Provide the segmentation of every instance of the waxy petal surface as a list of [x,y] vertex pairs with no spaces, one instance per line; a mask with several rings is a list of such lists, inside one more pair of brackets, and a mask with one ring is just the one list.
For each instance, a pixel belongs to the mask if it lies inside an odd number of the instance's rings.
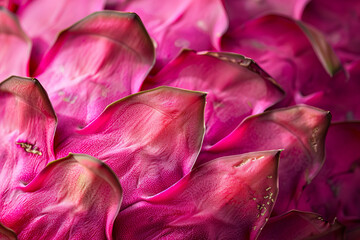
[[59,132],[65,134],[60,139],[66,137],[66,132],[78,127],[83,127],[99,115],[108,104],[130,94],[138,91],[143,80],[152,66],[154,59],[154,49],[151,41],[137,15],[133,13],[123,13],[111,11],[104,11],[95,13],[82,20],[60,34],[55,44],[45,57],[35,74],[44,86],[48,93],[59,118]]
[[321,38],[321,34],[315,30],[308,28],[302,23],[285,17],[274,15],[269,15],[250,21],[245,25],[234,29],[230,29],[227,34],[223,37],[221,46],[222,50],[235,52],[244,55],[253,59],[280,84],[287,94],[282,104],[284,106],[297,103],[303,103],[302,98],[323,90],[328,88],[334,81],[330,75],[334,75],[341,67],[340,63],[330,47],[326,45],[326,41]]
[[189,0],[174,0],[170,1],[154,0],[134,0],[120,3],[117,4],[116,9],[123,11],[127,11],[136,12],[142,19],[150,35],[155,41],[157,45],[156,54],[157,52],[157,60],[155,70],[159,70],[163,66],[171,60],[184,48],[190,48],[198,51],[207,50],[218,48],[220,36],[226,31],[228,20],[224,9],[221,0],[199,0],[195,1]]
[[0,211],[4,201],[11,193],[12,189],[20,184],[20,182],[27,183],[31,181],[46,165],[50,161],[54,160],[53,141],[56,124],[56,117],[46,93],[37,80],[33,79],[16,77],[11,77],[0,84],[0,139],[1,143],[0,148],[1,155],[0,162]]
[[322,110],[304,106],[296,106],[288,108],[275,110],[250,117],[246,119],[227,137],[215,145],[207,151],[203,151],[197,160],[197,164],[222,156],[257,151],[272,149],[284,149],[279,167],[280,193],[274,209],[274,214],[279,215],[294,207],[295,202],[298,198],[304,186],[314,178],[319,171],[324,161],[324,145],[325,137],[330,121],[330,114]]
[[15,15],[14,15],[0,5],[0,43],[1,41],[0,50],[0,81],[4,80],[12,75],[16,75],[27,76],[29,71],[27,69],[30,55],[31,47],[31,42],[30,40],[23,31]]
[[357,30],[360,29],[360,2],[356,0],[338,1],[312,0],[306,7],[301,18],[305,22],[310,24],[320,30],[325,36],[327,41],[333,46],[335,51],[342,61],[349,64],[352,61],[360,58],[360,32]]
[[52,162],[42,171],[26,186],[20,187],[7,207],[1,211],[1,217],[3,222],[17,233],[20,239],[112,239],[112,231],[114,221],[119,211],[122,198],[122,190],[119,181],[111,169],[105,164],[99,160],[87,155],[73,154],[65,158]]
[[340,222],[347,220],[360,220],[360,212],[358,207],[360,196],[360,189],[359,185],[360,177],[360,154],[358,150],[360,143],[360,122],[354,122],[352,123],[340,123],[332,124],[329,130],[326,140],[326,160],[322,169],[316,178],[312,181],[310,185],[305,188],[298,205],[298,209],[317,212],[322,215],[327,219],[332,219],[336,216]]
[[163,87],[132,95],[108,106],[100,116],[90,124],[62,142],[57,147],[57,157],[65,156],[70,152],[90,154],[105,162],[112,168],[119,178],[124,190],[124,208],[138,199],[156,194],[169,187],[190,171],[199,153],[204,133],[204,116],[205,94],[200,92],[193,92],[185,90],[167,87]]
[[330,111],[333,117],[332,120],[335,121],[345,121],[360,120],[360,94],[359,96],[360,88],[360,61],[355,61],[350,64],[346,68],[350,77],[344,81],[336,81],[328,90],[323,92],[315,97],[305,101],[305,103],[314,106]]
[[279,155],[279,151],[247,153],[242,155],[230,156],[214,160],[195,169],[170,188],[163,192],[146,200],[135,204],[120,212],[115,223],[116,227],[114,234],[117,239],[236,239],[240,237],[244,239],[255,239],[259,233],[269,217],[278,192],[277,170]]
[[25,31],[32,39],[34,43],[32,57],[38,61],[45,52],[54,42],[58,33],[64,29],[70,26],[74,23],[94,12],[97,11],[103,10],[105,0],[58,0],[54,1],[42,0],[30,0],[26,1],[13,1],[16,5],[16,14],[19,18],[22,25]]
[[271,78],[250,59],[245,58],[241,55],[211,52],[203,53],[196,53],[192,51],[185,50],[173,61],[164,67],[158,74],[144,82],[143,89],[148,89],[164,85],[169,86],[207,92],[207,102],[205,110],[206,131],[203,148],[207,149],[225,137],[235,129],[245,117],[263,112],[266,109],[281,100],[284,94]]
[[258,239],[261,240],[276,240],[280,239],[285,240],[301,240],[305,239],[320,240],[342,240],[344,232],[344,227],[337,222],[331,223],[324,221],[320,215],[314,213],[306,212],[295,211],[291,211],[283,215],[271,218],[270,219],[263,229]]
[[259,1],[245,0],[241,1],[235,0],[224,0],[224,5],[227,13],[229,17],[229,25],[231,29],[245,23],[248,21],[267,14],[277,14],[284,15],[298,19],[300,18],[305,7],[310,0],[290,0],[285,3],[281,0],[269,0]]

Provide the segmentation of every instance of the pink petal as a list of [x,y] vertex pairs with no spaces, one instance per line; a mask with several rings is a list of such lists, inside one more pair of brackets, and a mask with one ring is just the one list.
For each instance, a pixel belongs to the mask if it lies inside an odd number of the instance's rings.
[[19,187],[16,197],[9,203],[7,208],[2,210],[2,218],[3,222],[17,233],[20,239],[112,239],[112,232],[114,220],[119,211],[122,198],[122,190],[117,178],[110,168],[99,160],[87,155],[81,155],[73,154],[65,158],[51,163],[31,182],[27,186]]
[[238,239],[240,236],[245,239],[255,239],[259,233],[269,217],[278,192],[277,168],[279,156],[279,151],[266,151],[226,157],[214,160],[195,169],[170,188],[163,192],[146,200],[135,204],[120,212],[115,223],[116,229],[114,233],[117,239]]
[[329,90],[324,92],[320,95],[314,98],[307,100],[306,104],[312,105],[320,108],[325,109],[330,111],[333,117],[333,121],[360,120],[360,105],[358,104],[360,101],[360,97],[359,93],[360,89],[360,61],[354,61],[353,63],[348,65],[347,70],[348,68],[349,78],[342,77],[346,79],[343,81],[338,81],[334,82]]
[[306,6],[310,0],[288,0],[285,5],[283,0],[266,0],[258,1],[244,0],[240,1],[236,0],[224,0],[224,5],[230,21],[230,28],[232,28],[243,24],[250,20],[254,19],[258,17],[263,16],[270,13],[275,14],[284,15],[298,19],[300,18],[303,11]]
[[0,81],[4,80],[12,75],[20,75],[24,76],[28,75],[28,63],[30,55],[31,46],[31,42],[30,40],[23,31],[17,19],[14,15],[4,8],[0,7],[0,43],[1,41],[0,50]]
[[97,119],[83,129],[66,139],[57,146],[57,157],[65,156],[70,152],[90,154],[107,163],[117,174],[124,189],[124,197],[123,209],[140,198],[153,195],[169,187],[190,171],[197,157],[200,150],[204,132],[204,116],[205,94],[167,87],[162,87],[156,89],[132,95],[110,105],[106,109]]
[[17,238],[16,234],[10,229],[4,226],[0,223],[0,239],[3,240],[16,240]]
[[326,141],[326,160],[324,165],[318,176],[314,179],[310,185],[305,188],[298,205],[298,208],[304,210],[310,210],[318,213],[322,215],[327,219],[332,219],[336,216],[342,222],[353,219],[360,220],[360,211],[358,205],[360,197],[360,189],[359,185],[360,177],[360,154],[358,150],[360,143],[360,122],[354,122],[352,123],[340,123],[331,125]]
[[20,20],[22,25],[26,32],[32,39],[34,42],[33,56],[34,54],[38,61],[48,48],[55,40],[58,33],[64,29],[95,11],[99,11],[103,9],[106,0],[58,0],[54,1],[42,0],[30,0],[26,1],[18,2],[16,13]]
[[268,15],[248,22],[244,26],[229,30],[222,40],[222,49],[226,51],[233,51],[247,56],[253,59],[280,84],[287,94],[287,98],[283,101],[282,105],[286,105],[303,102],[296,101],[295,95],[307,96],[317,92],[328,88],[334,81],[329,74],[334,75],[341,67],[340,62],[320,34],[313,29],[307,28],[304,24],[285,17],[274,15]]
[[116,9],[124,11],[136,12],[141,18],[150,34],[157,44],[156,54],[157,53],[156,71],[172,59],[184,48],[190,48],[198,51],[203,50],[208,50],[218,48],[220,38],[227,28],[228,22],[227,16],[222,4],[221,0],[200,0],[196,1],[188,0],[174,0],[170,1],[156,0],[135,0],[122,3],[119,0]]
[[339,56],[343,62],[350,62],[360,57],[360,33],[358,30],[360,27],[360,20],[359,16],[360,12],[360,2],[356,0],[340,1],[312,0],[306,7],[302,16],[303,21],[312,25],[324,33],[327,41],[334,47],[335,51]]
[[61,33],[53,47],[44,58],[36,74],[49,94],[50,98],[59,117],[59,127],[64,136],[59,136],[60,140],[66,137],[66,131],[70,131],[76,127],[83,127],[99,115],[108,104],[130,94],[138,91],[142,82],[153,64],[154,58],[154,49],[152,43],[143,26],[136,14],[107,11],[92,14]]
[[294,211],[292,211],[280,216],[271,218],[262,231],[258,239],[261,240],[301,240],[305,239],[320,240],[343,240],[344,227],[337,222],[331,223],[324,221],[321,216],[314,213]]
[[209,52],[205,53],[196,53],[185,49],[176,59],[162,69],[158,74],[144,82],[143,89],[148,89],[164,85],[188,89],[208,92],[206,108],[205,109],[206,131],[203,148],[207,149],[225,137],[233,131],[245,117],[255,114],[260,113],[280,100],[283,96],[283,92],[265,72],[261,69],[250,59],[245,58],[241,55]]
[[11,77],[0,84],[0,121],[0,139],[1,143],[0,150],[1,154],[0,163],[0,210],[3,205],[2,204],[10,195],[13,187],[18,186],[20,182],[29,182],[45,167],[48,162],[54,159],[53,142],[56,124],[56,117],[46,93],[37,80],[17,77]]
[[205,162],[218,157],[242,153],[272,149],[284,149],[279,168],[280,190],[279,197],[275,206],[274,214],[279,215],[294,207],[294,203],[298,198],[304,186],[314,178],[319,171],[324,161],[324,147],[325,135],[330,122],[330,113],[321,110],[305,106],[296,106],[290,108],[274,110],[250,117],[244,120],[241,125],[228,136],[207,151],[203,151],[200,156],[197,163]]

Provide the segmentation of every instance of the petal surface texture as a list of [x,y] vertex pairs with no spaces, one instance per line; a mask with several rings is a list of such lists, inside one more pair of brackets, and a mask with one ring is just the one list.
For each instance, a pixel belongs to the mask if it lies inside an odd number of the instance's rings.
[[242,122],[232,133],[207,151],[203,151],[199,157],[198,162],[204,162],[219,157],[242,153],[272,149],[284,149],[279,166],[279,182],[281,190],[274,209],[274,214],[279,215],[293,208],[296,201],[299,197],[305,185],[313,179],[319,171],[324,161],[325,149],[324,151],[325,137],[330,121],[330,114],[322,110],[306,106],[297,106],[289,108],[280,109],[249,117]]
[[188,0],[174,0],[170,1],[154,0],[134,0],[132,1],[124,1],[116,6],[117,10],[136,12],[140,16],[149,32],[150,36],[155,40],[157,47],[156,51],[157,57],[156,69],[158,69],[175,57],[183,48],[193,49],[198,51],[214,49],[219,46],[219,39],[226,29],[228,24],[226,13],[220,0],[200,0],[196,1]]
[[1,41],[0,50],[0,82],[12,75],[28,76],[28,64],[30,55],[31,47],[31,42],[30,40],[23,31],[15,15],[11,14],[7,9],[0,7],[0,43]]
[[2,212],[4,224],[12,228],[18,235],[19,239],[112,239],[112,235],[113,223],[120,208],[122,193],[121,187],[117,178],[110,168],[98,159],[85,155],[74,154],[62,159],[52,162],[31,182],[26,186],[18,188],[16,199],[16,203]]
[[221,158],[214,160],[195,169],[170,188],[163,192],[146,200],[135,204],[122,211],[115,222],[116,226],[115,235],[117,239],[240,239],[255,239],[269,217],[278,192],[277,168],[279,155],[279,151],[268,151],[266,152],[255,152]]
[[11,197],[12,189],[22,183],[28,183],[45,167],[48,162],[54,160],[53,141],[56,124],[56,117],[45,91],[36,79],[23,78],[17,77],[11,77],[0,84],[0,121],[0,135],[1,141],[0,150],[1,154],[0,163],[0,211],[5,200]]
[[138,91],[143,80],[152,66],[154,59],[154,47],[139,18],[133,13],[123,13],[112,11],[96,12],[80,21],[61,33],[56,42],[44,58],[35,74],[48,93],[59,118],[59,130],[64,133],[75,127],[83,127],[99,115],[108,104],[130,94]]
[[158,193],[169,187],[190,171],[199,153],[204,133],[204,117],[205,93],[195,92],[167,87],[162,87],[132,95],[110,105],[106,109],[99,117],[87,126],[62,142],[57,148],[57,158],[66,156],[69,152],[90,154],[105,162],[112,168],[119,178],[124,191],[124,197],[123,208],[141,198],[147,197]]
[[318,213],[330,220],[337,217],[340,222],[348,220],[360,220],[360,211],[358,205],[360,197],[360,189],[359,185],[360,177],[360,154],[358,150],[360,143],[360,122],[344,123],[336,123],[331,125],[329,131],[326,141],[326,160],[322,169],[318,175],[308,187],[304,191],[298,206],[300,210],[313,211]]
[[264,110],[278,102],[283,98],[284,94],[269,76],[250,59],[245,58],[241,55],[222,53],[209,52],[205,53],[196,53],[192,51],[185,50],[173,61],[167,65],[157,74],[153,77],[148,79],[144,82],[143,89],[147,89],[163,85],[207,92],[207,102],[205,111],[206,131],[203,148],[208,148],[222,139],[232,132],[241,122],[245,117],[263,112]]
[[343,240],[344,227],[337,222],[331,223],[327,222],[319,215],[314,213],[294,211],[290,211],[290,212],[283,215],[271,218],[262,231],[258,239],[261,240],[301,240],[305,239],[320,240]]
[[328,88],[332,84],[333,80],[330,76],[335,74],[341,67],[339,60],[328,45],[319,32],[299,22],[285,17],[274,15],[268,15],[248,22],[245,25],[229,30],[222,39],[221,49],[225,51],[232,51],[247,56],[255,61],[278,82],[287,94],[281,106],[285,106],[298,103],[303,103],[302,98],[306,97]]

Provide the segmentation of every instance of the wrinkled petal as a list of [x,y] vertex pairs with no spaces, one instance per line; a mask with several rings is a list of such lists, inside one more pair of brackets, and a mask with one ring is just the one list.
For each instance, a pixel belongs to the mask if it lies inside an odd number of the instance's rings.
[[231,28],[238,26],[247,22],[248,21],[267,14],[277,14],[284,15],[298,19],[300,18],[302,14],[305,7],[310,0],[288,0],[285,5],[283,0],[264,0],[260,1],[246,0],[238,1],[240,0],[224,0],[224,5],[230,21],[229,24]]
[[355,219],[360,220],[360,212],[359,208],[360,194],[360,188],[358,183],[360,182],[360,154],[358,150],[360,143],[360,122],[342,123],[332,124],[329,130],[326,140],[326,160],[324,165],[318,176],[314,179],[310,185],[305,188],[298,205],[299,210],[313,211],[322,215],[327,219],[338,218],[340,222],[347,220]]
[[2,210],[2,221],[16,232],[21,239],[112,239],[112,231],[114,221],[119,211],[122,198],[122,190],[117,178],[110,168],[99,160],[87,155],[73,154],[65,158],[52,162],[27,185],[23,187],[19,187],[8,207]]
[[10,229],[4,226],[0,223],[0,239],[3,240],[17,240],[17,237],[15,233]]
[[222,41],[222,50],[235,52],[244,55],[253,59],[280,84],[287,94],[287,98],[284,100],[282,105],[287,105],[297,103],[302,103],[301,98],[296,99],[295,95],[306,96],[328,88],[334,81],[330,76],[340,70],[341,66],[339,61],[326,42],[319,33],[303,24],[285,17],[273,15],[268,15],[249,22],[243,26],[229,31],[224,37]]
[[203,148],[207,148],[224,138],[236,128],[244,118],[250,115],[260,113],[280,100],[284,95],[282,91],[266,73],[261,69],[250,59],[245,58],[241,55],[209,52],[205,53],[196,53],[192,51],[185,50],[173,61],[162,69],[158,74],[144,82],[143,89],[148,89],[164,85],[207,92],[207,102],[205,110],[206,131]]
[[113,232],[117,239],[236,239],[240,237],[244,239],[255,239],[259,233],[269,217],[278,192],[277,168],[279,156],[279,151],[247,153],[242,155],[230,156],[214,160],[195,169],[170,188],[163,192],[146,200],[135,204],[120,212],[115,224],[117,229]]
[[292,209],[304,186],[314,178],[319,171],[324,161],[324,145],[325,137],[330,121],[330,113],[321,110],[305,106],[295,106],[290,108],[280,109],[249,117],[242,122],[231,134],[208,150],[201,153],[197,163],[204,162],[218,157],[242,153],[272,149],[284,149],[279,167],[280,191],[278,199],[274,209],[274,214],[277,215],[281,214],[288,210]]
[[218,48],[220,38],[227,28],[228,20],[224,9],[221,0],[199,0],[195,1],[189,0],[174,0],[170,1],[156,0],[134,0],[132,1],[120,2],[116,5],[116,9],[123,11],[127,11],[136,12],[141,18],[150,34],[157,44],[156,54],[157,53],[156,71],[176,56],[182,48],[188,48],[193,49],[198,51]]
[[331,85],[331,88],[315,97],[305,101],[305,103],[314,106],[330,111],[333,117],[333,121],[341,121],[356,120],[360,120],[360,94],[359,96],[360,88],[360,61],[354,61],[353,63],[348,65],[347,68],[349,74],[349,78],[344,81],[338,81]]
[[152,43],[137,14],[106,11],[92,14],[61,33],[52,49],[46,55],[38,69],[36,75],[47,91],[59,117],[59,128],[64,136],[59,138],[65,138],[68,131],[75,127],[83,127],[99,115],[108,104],[130,94],[138,91],[143,80],[152,66],[154,59],[154,49]]
[[55,41],[57,34],[77,21],[96,11],[102,10],[106,0],[58,0],[54,1],[42,0],[30,0],[28,1],[17,1],[16,13],[19,18],[22,25],[28,35],[32,38],[34,45],[32,56],[39,60],[51,44]]
[[105,162],[112,168],[119,178],[124,190],[124,208],[138,199],[156,194],[172,185],[191,170],[200,150],[204,132],[204,115],[205,94],[200,92],[194,92],[168,87],[162,87],[156,89],[132,95],[110,105],[106,109],[95,121],[62,142],[57,147],[57,157],[65,156],[70,152],[90,154]]
[[312,0],[306,7],[301,18],[303,21],[312,25],[321,31],[325,36],[327,41],[333,46],[335,51],[343,62],[349,62],[360,58],[360,32],[357,30],[360,29],[360,2],[356,0],[338,1],[316,0]]
[[30,40],[23,31],[16,17],[11,13],[0,5],[0,43],[1,41],[0,50],[0,81],[4,80],[12,75],[28,76],[28,64],[30,55],[31,47],[31,42]]
[[0,139],[1,143],[0,148],[1,155],[0,162],[0,211],[3,202],[11,193],[12,188],[19,185],[20,182],[29,182],[44,168],[49,161],[54,160],[53,141],[56,125],[56,117],[46,93],[37,80],[17,77],[11,77],[0,84],[0,121]]
[[321,216],[314,213],[294,211],[291,211],[283,215],[271,218],[270,219],[263,229],[258,239],[261,240],[301,240],[305,239],[320,240],[342,240],[344,232],[344,227],[336,221],[333,223],[326,222]]

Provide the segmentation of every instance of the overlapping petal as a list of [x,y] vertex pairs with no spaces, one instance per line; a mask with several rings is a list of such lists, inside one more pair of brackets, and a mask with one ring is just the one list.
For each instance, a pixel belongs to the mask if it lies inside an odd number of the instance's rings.
[[47,91],[59,118],[59,127],[64,136],[59,138],[66,138],[65,132],[72,128],[83,127],[99,115],[108,104],[130,94],[138,91],[143,80],[153,64],[154,58],[154,48],[150,39],[137,15],[133,13],[123,13],[111,11],[105,11],[92,14],[61,33],[56,42],[44,58],[35,74]]
[[358,150],[360,143],[360,122],[349,123],[340,123],[332,124],[329,130],[326,142],[326,160],[322,169],[318,175],[304,191],[298,206],[299,209],[317,212],[322,215],[327,219],[332,219],[336,217],[342,222],[346,220],[360,220],[360,213],[358,205],[360,197],[359,193],[360,189],[358,182],[360,181],[360,154]]
[[10,229],[4,226],[0,223],[0,239],[5,240],[16,240],[17,238],[16,234]]
[[122,190],[117,178],[110,168],[100,161],[87,155],[78,155],[74,154],[62,159],[58,160],[51,163],[27,185],[19,188],[13,197],[12,202],[8,203],[7,208],[1,210],[1,219],[5,225],[9,227],[15,231],[20,239],[112,239],[113,223],[119,211],[122,198]]
[[240,238],[247,239],[255,239],[261,230],[270,215],[278,190],[277,170],[279,155],[279,151],[269,151],[265,152],[258,152],[220,158],[209,162],[195,169],[170,188],[163,192],[146,200],[135,204],[121,211],[115,223],[116,227],[115,233],[116,239],[236,239]]
[[284,149],[279,167],[280,191],[279,196],[273,212],[277,215],[281,214],[288,210],[292,209],[304,186],[312,180],[320,170],[324,160],[324,145],[325,137],[330,121],[330,114],[322,110],[306,106],[295,106],[289,108],[270,111],[245,119],[238,128],[225,138],[207,151],[203,151],[199,157],[197,164],[222,156],[257,151],[273,149]]
[[31,49],[31,42],[30,40],[23,31],[16,17],[6,9],[0,6],[0,43],[1,41],[0,50],[0,81],[1,81],[13,75],[28,76],[28,65]]
[[203,148],[208,148],[225,137],[235,129],[245,117],[262,112],[269,107],[281,100],[284,94],[271,78],[250,59],[245,58],[241,55],[211,52],[201,53],[185,50],[173,61],[162,69],[158,74],[144,82],[143,89],[148,89],[163,85],[207,92],[207,103],[205,111],[206,131]]
[[0,135],[1,143],[0,150],[1,154],[0,165],[0,203],[3,203],[7,198],[11,196],[12,189],[20,184],[20,182],[28,183],[36,176],[49,161],[54,160],[53,140],[55,132],[56,122],[56,117],[46,93],[37,80],[17,77],[11,77],[0,84]]
[[298,103],[303,103],[305,99],[328,88],[334,81],[331,76],[340,70],[341,66],[339,61],[319,32],[314,29],[308,27],[301,23],[282,16],[272,15],[268,15],[248,22],[243,26],[229,30],[222,40],[222,50],[237,52],[253,59],[278,82],[288,95],[282,105]]
[[271,218],[262,231],[258,239],[261,240],[276,240],[280,239],[285,240],[301,240],[305,239],[320,240],[342,240],[344,232],[344,227],[336,221],[332,223],[326,222],[320,215],[308,212],[291,211],[283,215]]
[[204,132],[204,116],[205,94],[200,92],[194,92],[168,87],[161,87],[156,89],[135,94],[112,104],[95,120],[83,129],[66,139],[57,146],[57,157],[62,157],[71,152],[79,153],[83,152],[94,156],[105,162],[112,168],[119,178],[124,190],[124,197],[123,208],[141,198],[156,194],[172,185],[191,170],[200,150]]
[[325,36],[327,41],[333,46],[335,51],[343,62],[348,63],[360,59],[360,34],[358,30],[360,27],[360,2],[356,0],[338,1],[312,0],[306,7],[301,18],[303,21],[312,25],[321,31]]
[[115,1],[112,7],[122,11],[136,12],[140,16],[151,36],[157,44],[157,55],[156,70],[158,70],[172,59],[184,48],[190,48],[198,51],[207,50],[211,50],[218,47],[220,38],[227,28],[228,20],[221,1],[219,0],[200,0],[196,1],[188,0],[174,0],[170,1],[154,0],[133,0],[131,1]]

